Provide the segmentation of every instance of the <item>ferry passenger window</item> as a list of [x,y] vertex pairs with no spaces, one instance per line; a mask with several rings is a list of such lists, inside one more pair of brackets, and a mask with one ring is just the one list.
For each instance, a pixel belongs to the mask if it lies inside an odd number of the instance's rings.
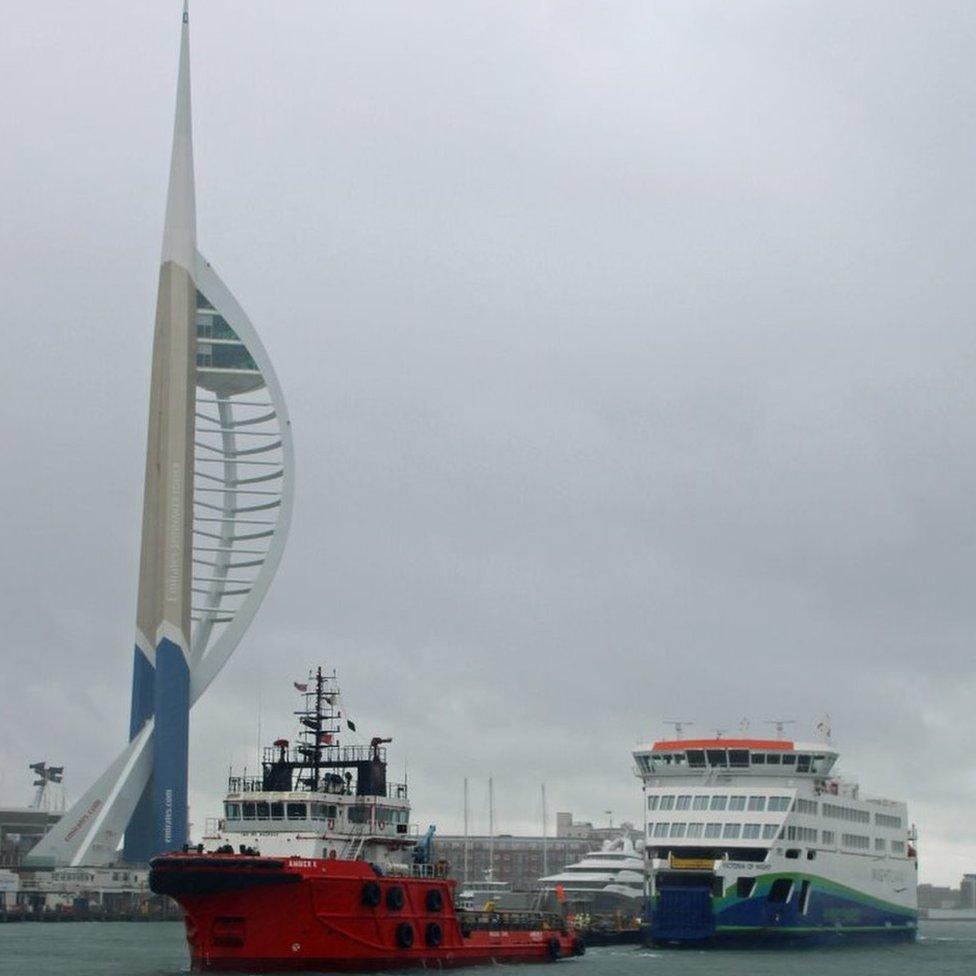
[[782,765],[795,765],[797,758],[795,754],[784,754],[782,757]]
[[328,819],[335,819],[337,816],[337,807],[334,805],[324,805],[324,816]]
[[697,810],[707,810],[709,798],[707,795],[696,795],[693,800],[692,809]]
[[785,856],[789,859],[799,859],[800,851],[799,849],[787,849]]
[[287,820],[306,820],[306,804],[289,802],[287,805]]
[[724,826],[722,835],[723,839],[738,839],[740,835],[741,825],[737,823],[725,823]]
[[704,835],[706,839],[713,839],[721,837],[721,831],[722,827],[721,823],[706,823]]
[[790,798],[785,796],[770,796],[768,802],[768,810],[772,812],[779,812],[788,811],[790,806]]
[[667,837],[670,825],[669,823],[659,823],[661,822],[655,824],[654,829],[654,837]]
[[834,845],[835,841],[835,836],[834,831],[824,830],[821,835],[822,839],[822,843],[826,845]]
[[707,750],[706,753],[709,765],[713,767],[727,767],[727,755],[725,750]]
[[762,838],[768,840],[775,839],[779,825],[773,824],[764,824],[762,831]]
[[270,805],[271,820],[280,820],[284,819],[284,810],[283,803],[279,802],[272,802]]
[[757,823],[747,823],[743,825],[743,830],[742,835],[743,839],[758,839],[760,836],[761,826]]
[[676,810],[686,810],[690,809],[691,801],[691,795],[678,795],[676,802]]
[[727,803],[727,796],[723,795],[714,795],[711,797],[710,808],[712,810],[725,810]]
[[812,849],[808,849],[806,855],[808,860],[815,860],[817,855],[816,850]]
[[766,761],[767,765],[777,765],[781,763],[781,758],[779,754],[775,753],[770,753],[772,754],[767,754]]
[[748,797],[748,810],[761,812],[765,810],[766,806],[766,796],[754,796],[756,795]]
[[738,811],[744,810],[746,805],[746,797],[742,796],[731,796],[729,799],[728,809]]
[[648,810],[654,810],[658,809],[659,797],[658,795],[652,795],[648,797]]
[[906,850],[905,846],[905,842],[901,841],[893,840],[891,843],[891,853],[896,854],[904,855]]
[[258,820],[265,820],[269,819],[269,804],[266,802],[256,802],[256,814]]
[[687,750],[687,758],[689,767],[694,768],[704,768],[706,764],[704,752],[703,750]]
[[240,804],[236,803],[225,803],[225,815],[227,819],[240,819]]
[[729,750],[728,755],[729,761],[729,765],[734,768],[746,768],[749,764],[749,754],[747,750]]
[[766,763],[766,755],[761,753],[753,753],[751,759],[753,765],[760,765]]
[[752,877],[738,877],[736,885],[736,894],[738,898],[745,899],[751,897],[756,883],[756,878]]
[[680,838],[685,837],[686,823],[680,822],[671,823],[670,836],[673,838]]
[[659,808],[661,810],[670,810],[674,809],[674,805],[675,797],[672,795],[661,796]]
[[701,838],[704,824],[698,823],[689,823],[686,836],[689,838]]
[[875,851],[883,853],[886,851],[886,843],[884,838],[875,838],[874,844],[875,846]]
[[243,816],[243,820],[251,820],[255,819],[255,804],[252,802],[245,802],[242,804]]
[[797,758],[797,772],[810,772],[811,757],[808,755],[799,755]]

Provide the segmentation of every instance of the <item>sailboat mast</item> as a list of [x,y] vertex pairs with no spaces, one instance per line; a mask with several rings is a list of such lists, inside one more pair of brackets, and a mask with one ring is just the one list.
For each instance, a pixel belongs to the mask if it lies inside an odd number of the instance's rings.
[[489,787],[489,853],[488,880],[494,880],[493,868],[494,864],[494,811],[493,788],[493,779],[489,777],[488,785]]
[[546,792],[546,786],[544,782],[541,787],[542,801],[542,852],[543,876],[548,875],[547,811]]
[[463,883],[467,885],[469,861],[469,793],[468,778],[464,777],[464,784],[463,839]]

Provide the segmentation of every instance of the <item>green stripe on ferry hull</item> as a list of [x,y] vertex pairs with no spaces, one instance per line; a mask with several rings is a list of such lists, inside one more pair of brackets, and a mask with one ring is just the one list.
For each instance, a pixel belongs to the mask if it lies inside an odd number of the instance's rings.
[[[830,895],[850,901],[863,906],[902,915],[907,919],[917,919],[917,910],[867,894],[845,885],[830,880],[818,875],[801,872],[779,872],[758,877],[752,897],[766,896],[774,881],[787,878],[797,884],[805,880],[809,881],[815,893]],[[741,899],[733,892],[714,899],[713,908],[716,914],[746,899]]]

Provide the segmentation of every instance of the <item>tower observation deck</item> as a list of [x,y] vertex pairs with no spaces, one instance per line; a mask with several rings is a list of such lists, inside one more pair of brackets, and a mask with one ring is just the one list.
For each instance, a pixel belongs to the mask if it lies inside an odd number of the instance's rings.
[[294,457],[290,425],[282,392],[268,355],[245,312],[197,247],[189,68],[189,14],[183,3],[175,121],[153,348],[129,742],[92,786],[32,851],[28,862],[35,867],[104,864],[116,859],[124,835],[126,860],[141,861],[186,843],[189,712],[228,660],[260,606],[281,559],[292,513]]

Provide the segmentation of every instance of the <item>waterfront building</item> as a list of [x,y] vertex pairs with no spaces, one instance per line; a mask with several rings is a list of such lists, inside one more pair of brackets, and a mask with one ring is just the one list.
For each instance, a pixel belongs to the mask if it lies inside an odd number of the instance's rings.
[[291,433],[283,396],[267,354],[243,310],[197,247],[190,86],[189,13],[183,4],[176,105],[153,344],[129,744],[28,856],[34,867],[104,865],[115,859],[124,834],[126,859],[143,863],[154,854],[178,848],[187,841],[188,713],[229,658],[260,605],[280,560],[292,510],[294,462]]

